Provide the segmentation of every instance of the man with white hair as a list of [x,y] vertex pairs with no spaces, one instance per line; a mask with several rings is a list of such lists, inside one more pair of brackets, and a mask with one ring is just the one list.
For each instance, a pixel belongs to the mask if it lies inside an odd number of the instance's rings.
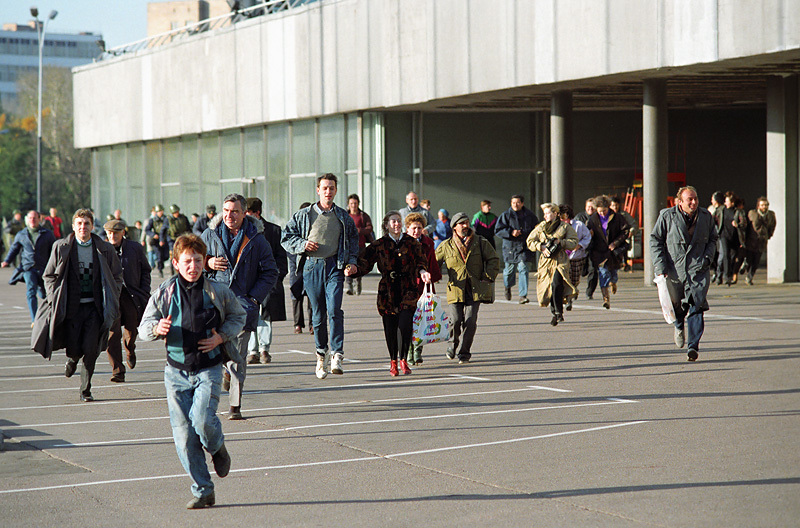
[[405,217],[411,213],[418,213],[423,215],[427,222],[424,231],[427,235],[432,236],[434,230],[436,225],[436,220],[430,210],[424,208],[420,205],[418,195],[412,191],[406,195],[406,200],[407,206],[399,210],[402,221],[405,222]]
[[661,211],[650,236],[650,247],[653,260],[654,274],[664,276],[678,286],[680,293],[680,299],[673,299],[676,317],[674,335],[674,340],[677,347],[682,349],[687,339],[684,327],[684,320],[688,325],[688,361],[696,361],[698,357],[699,345],[704,329],[704,321],[703,312],[709,309],[707,301],[707,294],[710,284],[710,274],[718,236],[713,217],[705,208],[700,208],[696,189],[690,186],[680,188],[677,194],[676,206]]

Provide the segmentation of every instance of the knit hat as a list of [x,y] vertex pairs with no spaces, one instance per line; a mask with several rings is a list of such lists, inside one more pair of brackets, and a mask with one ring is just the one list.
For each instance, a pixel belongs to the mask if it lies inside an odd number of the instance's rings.
[[469,224],[469,217],[463,212],[455,213],[450,222],[451,228],[455,228],[456,225],[462,222]]

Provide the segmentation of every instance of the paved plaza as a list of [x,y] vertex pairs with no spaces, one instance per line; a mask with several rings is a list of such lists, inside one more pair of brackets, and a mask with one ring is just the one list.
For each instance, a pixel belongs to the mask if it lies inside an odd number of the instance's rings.
[[[390,377],[382,327],[375,305],[376,276],[365,277],[363,296],[345,298],[345,375],[319,380],[314,375],[313,336],[293,334],[291,322],[276,323],[271,364],[249,366],[241,422],[220,418],[234,466],[226,479],[215,478],[217,507],[199,511],[185,511],[191,486],[175,452],[165,403],[163,343],[142,343],[137,347],[138,363],[123,385],[111,383],[107,354],[101,354],[94,378],[94,403],[79,402],[78,377],[64,378],[64,351],[48,362],[29,350],[30,325],[23,286],[8,287],[9,268],[0,270],[0,429],[4,438],[0,476],[0,525],[7,527],[338,526],[797,527],[800,520],[800,285],[766,285],[763,270],[753,286],[712,287],[699,361],[690,364],[672,342],[672,330],[660,313],[655,288],[642,286],[642,273],[623,274],[610,311],[602,309],[601,300],[580,298],[563,323],[551,328],[549,309],[503,301],[481,308],[471,364],[461,365],[445,357],[445,344],[429,345],[411,376]],[[227,410],[227,393],[223,393],[220,410]]]

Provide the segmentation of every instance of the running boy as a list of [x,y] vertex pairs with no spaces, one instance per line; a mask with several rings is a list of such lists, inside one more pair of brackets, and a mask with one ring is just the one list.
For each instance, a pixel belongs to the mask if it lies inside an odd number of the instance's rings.
[[224,284],[204,279],[203,272],[206,255],[206,246],[199,236],[187,234],[179,237],[174,243],[172,265],[179,273],[163,283],[151,296],[139,327],[139,336],[144,340],[166,339],[167,363],[165,370],[165,382],[170,419],[178,457],[193,482],[191,490],[194,497],[187,505],[188,510],[204,508],[215,505],[214,486],[208,470],[204,449],[210,453],[216,474],[221,478],[228,474],[232,462],[225,446],[221,425],[216,413],[221,391],[224,356],[235,358],[239,353],[235,339],[244,326],[246,314],[234,294]]

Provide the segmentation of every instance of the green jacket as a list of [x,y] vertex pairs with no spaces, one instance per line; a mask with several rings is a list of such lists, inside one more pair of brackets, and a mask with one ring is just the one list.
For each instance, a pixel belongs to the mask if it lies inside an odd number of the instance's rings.
[[449,304],[465,302],[465,290],[468,279],[473,302],[491,303],[494,299],[494,281],[499,272],[499,258],[495,250],[487,240],[479,235],[474,235],[467,249],[466,261],[461,257],[454,239],[456,235],[446,240],[436,249],[436,258],[439,263],[444,262],[448,272],[447,299]]

